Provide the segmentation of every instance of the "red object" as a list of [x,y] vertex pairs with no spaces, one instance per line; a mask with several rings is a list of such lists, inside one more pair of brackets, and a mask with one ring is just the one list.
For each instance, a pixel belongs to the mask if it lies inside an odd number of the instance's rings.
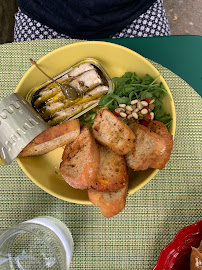
[[151,102],[152,98],[151,97],[149,98],[145,98],[144,101],[145,101],[149,104]]
[[190,261],[191,247],[195,247],[198,248],[202,239],[202,220],[199,220],[199,221],[180,230],[175,237],[171,243],[164,248],[161,252],[157,263],[153,270],[190,270]]
[[143,120],[139,123],[142,125],[146,126],[147,128],[148,124],[145,120]]
[[118,117],[120,117],[120,114],[118,112],[114,111],[113,114]]
[[149,114],[147,114],[144,119],[148,124],[151,120],[152,116]]
[[145,106],[141,109],[148,109],[148,106]]

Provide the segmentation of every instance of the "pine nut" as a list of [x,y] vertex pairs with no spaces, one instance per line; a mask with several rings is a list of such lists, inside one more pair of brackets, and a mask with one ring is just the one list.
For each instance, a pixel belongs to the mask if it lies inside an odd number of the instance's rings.
[[123,112],[121,112],[120,115],[121,117],[126,118],[127,114]]
[[141,104],[144,106],[148,106],[148,102],[144,101],[141,101]]
[[138,114],[135,112],[133,112],[132,115],[135,119],[138,119]]
[[126,111],[126,114],[129,115],[133,112],[131,111]]
[[126,104],[119,104],[120,109],[121,108],[125,108],[126,106]]
[[130,106],[126,106],[126,110],[129,111],[133,111],[133,108]]
[[142,109],[141,111],[141,115],[142,114],[144,115],[148,113],[148,110],[146,109]]
[[149,104],[151,104],[155,102],[155,101],[156,100],[152,99]]
[[133,111],[136,113],[140,110],[137,108]]
[[118,113],[126,111],[122,108],[116,108],[115,111],[116,112]]
[[150,113],[151,117],[151,120],[155,119],[154,118],[154,113],[152,112]]
[[127,119],[129,119],[133,117],[133,115],[131,114],[127,116]]
[[138,101],[137,106],[138,109],[141,110],[143,106],[142,105],[140,101]]
[[138,102],[137,98],[136,100],[133,100],[131,101],[131,105],[133,105],[137,103]]

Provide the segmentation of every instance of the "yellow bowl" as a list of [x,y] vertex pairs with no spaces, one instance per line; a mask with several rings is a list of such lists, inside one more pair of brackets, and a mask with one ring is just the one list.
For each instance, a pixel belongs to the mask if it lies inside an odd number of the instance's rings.
[[[158,76],[159,72],[152,64],[139,54],[122,46],[106,42],[94,41],[85,41],[67,45],[55,50],[41,58],[37,63],[51,76],[53,76],[81,59],[91,57],[100,61],[111,77],[115,77],[122,76],[126,71],[136,72],[141,76],[148,74],[154,78]],[[86,191],[74,189],[67,184],[60,175],[58,170],[61,159],[63,149],[61,148],[39,157],[33,157],[17,159],[17,161],[24,172],[34,183],[48,193],[56,197],[66,201],[82,204],[90,204]],[[24,75],[18,85],[15,91],[26,97],[29,90],[46,79],[44,76],[36,67],[32,66]],[[157,174],[158,170],[152,169],[148,169],[147,171],[135,172],[130,171],[129,176],[129,195],[134,193],[145,185]],[[165,81],[161,75],[157,82],[162,82],[165,88],[170,95],[172,100],[167,96],[164,100],[164,107],[167,112],[171,113],[173,120],[169,132],[174,135],[176,126],[176,116],[174,104],[171,93]]]

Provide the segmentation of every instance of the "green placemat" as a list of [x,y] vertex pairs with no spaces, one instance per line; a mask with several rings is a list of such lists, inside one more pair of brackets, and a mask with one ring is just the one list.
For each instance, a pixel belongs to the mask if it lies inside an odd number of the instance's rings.
[[[71,269],[132,269],[145,270],[152,269],[156,263],[161,249],[171,241],[179,229],[195,222],[202,218],[201,185],[201,117],[202,113],[201,98],[186,82],[167,69],[156,63],[152,62],[162,74],[172,92],[176,108],[177,118],[177,127],[173,151],[170,159],[165,169],[161,170],[146,186],[134,194],[128,197],[126,208],[117,216],[109,220],[102,217],[97,207],[92,206],[78,205],[62,201],[46,193],[31,182],[15,161],[8,167],[0,167],[0,227],[5,228],[25,220],[44,215],[56,217],[65,223],[70,229],[74,238],[75,248]],[[20,79],[30,66],[29,57],[36,59],[59,47],[76,40],[45,40],[39,41],[1,45],[0,50],[0,99],[12,93]]]

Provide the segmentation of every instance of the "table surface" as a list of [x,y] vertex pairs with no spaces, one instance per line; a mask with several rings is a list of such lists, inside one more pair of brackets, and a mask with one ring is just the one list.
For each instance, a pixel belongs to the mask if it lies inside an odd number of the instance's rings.
[[[96,207],[89,205],[79,205],[66,202],[49,195],[32,183],[15,161],[11,165],[0,167],[0,197],[1,201],[0,208],[0,227],[5,228],[34,217],[46,215],[56,217],[65,223],[70,229],[74,238],[75,248],[71,269],[137,269],[146,270],[151,269],[155,266],[160,252],[173,238],[181,228],[196,222],[202,218],[201,183],[201,117],[202,113],[200,91],[200,72],[194,73],[201,67],[201,63],[191,66],[192,75],[197,77],[184,76],[186,68],[179,63],[183,56],[178,57],[174,55],[176,48],[184,45],[186,38],[180,36],[178,45],[171,46],[178,37],[158,38],[159,44],[157,38],[108,40],[125,46],[135,50],[146,57],[156,61],[152,63],[162,74],[172,92],[177,114],[177,127],[172,155],[166,167],[162,170],[143,188],[134,194],[128,197],[125,209],[118,215],[111,219],[104,219]],[[38,59],[52,50],[76,41],[72,40],[41,40],[37,41],[0,45],[0,84],[1,88],[0,99],[12,93],[21,78],[30,66],[27,60],[31,55],[34,59]],[[163,48],[155,48],[158,44],[167,46],[166,53],[174,58],[165,57]],[[188,58],[190,64],[192,58],[197,59],[197,55],[201,55],[201,51],[193,50],[193,56]],[[188,39],[193,38],[194,43],[201,44],[201,38],[195,37],[188,37]],[[182,79],[173,73],[181,75]],[[184,80],[190,83],[188,85]]]

